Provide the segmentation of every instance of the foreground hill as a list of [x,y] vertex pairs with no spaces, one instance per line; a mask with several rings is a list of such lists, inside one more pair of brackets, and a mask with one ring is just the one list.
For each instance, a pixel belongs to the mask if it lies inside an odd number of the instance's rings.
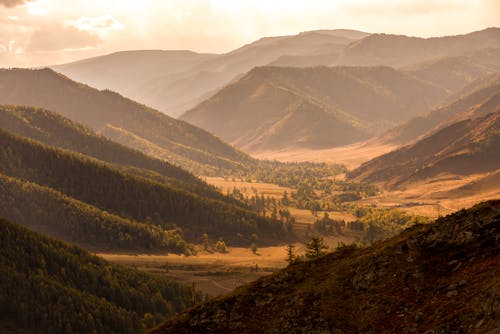
[[350,173],[350,177],[359,181],[382,183],[389,187],[397,187],[406,186],[410,183],[433,178],[440,174],[461,175],[459,176],[492,172],[500,169],[500,114],[500,110],[477,118],[459,121],[433,133],[416,142],[376,158],[365,163]]
[[[256,66],[262,66],[270,63],[284,55],[314,55],[327,53],[335,55],[352,42],[369,34],[357,31],[340,29],[338,30],[322,30],[305,32],[292,36],[280,36],[263,38],[227,53],[218,55],[203,55],[187,53],[182,63],[175,56],[184,51],[156,51],[156,56],[151,55],[152,51],[138,51],[134,53],[121,53],[85,60],[80,62],[52,67],[57,71],[65,74],[74,79],[94,86],[112,89],[173,116],[177,116],[191,108],[238,76],[247,72]],[[148,55],[151,65],[135,65]],[[132,70],[136,68],[141,69],[147,66],[144,72]],[[132,82],[134,86],[130,85],[123,82]],[[202,62],[194,63],[204,58]]]
[[252,159],[231,147],[207,132],[181,121],[176,120],[150,108],[144,106],[110,91],[100,91],[73,81],[49,69],[34,70],[14,69],[12,70],[0,70],[0,104],[6,104],[34,106],[54,111],[74,121],[79,122],[120,143],[168,161],[191,171],[211,173],[215,171],[241,169],[243,165]]
[[238,81],[226,87],[209,99],[182,115],[182,119],[212,132],[234,145],[248,151],[297,147],[321,148],[348,144],[363,139],[388,126],[407,119],[428,109],[446,96],[445,90],[419,80],[414,77],[387,67],[333,67],[295,68],[263,67],[254,69]]
[[165,161],[153,158],[140,152],[121,145],[95,133],[92,129],[83,126],[60,115],[46,110],[28,107],[0,106],[0,128],[10,132],[42,142],[48,145],[70,150],[107,162],[126,172],[141,176],[150,178],[155,181],[165,182],[173,187],[205,197],[213,198],[227,201],[231,201],[218,191],[190,173]]
[[409,37],[401,35],[379,34],[373,34],[350,44],[342,53],[337,63],[344,65],[371,66],[382,65],[400,67],[431,60],[437,58],[455,56],[459,56],[463,54],[487,48],[498,48],[500,44],[500,28],[490,28],[483,30],[463,35],[426,38]]
[[0,330],[5,333],[140,333],[189,306],[200,298],[192,290],[162,277],[149,274],[111,264],[79,248],[40,235],[0,218],[0,307]]
[[174,318],[152,332],[160,334],[173,333],[177,334],[198,332],[211,333],[401,333],[409,332],[458,333],[485,333],[498,327],[498,289],[500,275],[499,256],[497,241],[500,216],[500,200],[482,203],[468,210],[462,210],[428,225],[417,225],[386,241],[378,242],[367,248],[344,247],[331,254],[309,262],[294,264],[279,272],[237,289],[232,293],[197,307]]
[[[143,237],[148,230],[160,244],[165,242],[164,247],[176,249],[169,245],[169,231],[186,239],[192,242],[199,242],[204,232],[216,240],[221,237],[233,244],[248,244],[254,239],[253,234],[257,234],[262,242],[269,240],[277,240],[282,237],[283,228],[281,224],[235,205],[189,193],[152,180],[121,172],[100,161],[59,149],[49,147],[33,141],[21,138],[0,129],[0,174],[4,175],[2,182],[7,191],[0,193],[4,197],[1,203],[1,215],[13,218],[17,222],[32,226],[35,211],[42,216],[52,229],[64,234],[65,239],[80,238],[79,241],[98,242],[107,237],[113,241],[115,248],[121,245],[126,248],[134,245],[129,239]],[[84,217],[91,216],[97,225],[93,225],[87,220],[76,219],[83,210]],[[74,223],[81,232],[89,229],[88,233],[76,233],[66,226]],[[58,220],[57,212],[61,212],[64,218],[71,218],[71,213],[75,211],[73,218],[66,222]],[[99,224],[100,216],[109,217],[107,224]],[[100,229],[110,229],[104,236],[99,235]],[[43,208],[43,204],[51,203],[51,207]]]

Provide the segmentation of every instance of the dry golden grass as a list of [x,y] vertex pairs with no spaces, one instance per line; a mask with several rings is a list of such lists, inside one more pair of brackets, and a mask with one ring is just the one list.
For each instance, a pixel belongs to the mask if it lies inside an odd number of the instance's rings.
[[222,189],[222,193],[226,193],[227,191],[231,191],[235,188],[239,189],[245,196],[253,196],[256,190],[259,195],[262,195],[276,198],[277,199],[281,199],[286,190],[289,194],[292,190],[291,188],[279,186],[274,184],[257,182],[247,182],[240,180],[234,180],[229,178],[215,177],[208,177],[204,178],[206,182],[215,186]]
[[335,163],[344,164],[351,169],[357,167],[362,163],[376,157],[393,150],[398,146],[394,145],[385,145],[369,142],[361,142],[350,145],[326,149],[303,149],[299,148],[274,151],[264,151],[248,152],[254,157],[260,159],[276,160],[286,162],[306,162],[304,161],[316,162]]
[[[385,191],[379,195],[359,201],[360,204],[374,204],[381,207],[397,207],[406,212],[431,217],[435,217],[452,213],[458,210],[470,207],[482,201],[498,198],[500,198],[500,172],[496,172],[487,174],[477,174],[465,177],[459,177],[455,175],[447,175],[443,174],[433,179],[412,184],[403,190]],[[472,192],[467,189],[471,187],[475,187]]]
[[250,282],[262,276],[267,275],[278,269],[285,267],[287,264],[285,260],[286,256],[285,245],[261,248],[257,249],[257,255],[252,253],[249,248],[240,248],[228,247],[228,253],[220,253],[200,252],[195,256],[185,256],[172,254],[166,255],[132,254],[118,254],[102,253],[96,254],[112,262],[163,275],[181,283],[190,284],[194,283],[197,289],[211,296],[219,295],[230,291],[239,286]]

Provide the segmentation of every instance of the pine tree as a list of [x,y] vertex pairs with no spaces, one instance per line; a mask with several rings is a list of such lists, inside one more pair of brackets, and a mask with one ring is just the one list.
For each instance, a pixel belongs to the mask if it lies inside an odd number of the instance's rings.
[[288,244],[286,250],[287,254],[286,261],[290,264],[294,263],[296,260],[295,249],[295,245],[291,244]]
[[305,254],[307,258],[312,259],[317,258],[325,254],[328,247],[325,243],[323,238],[322,238],[318,236],[312,236],[310,240],[305,246],[306,246],[306,254]]

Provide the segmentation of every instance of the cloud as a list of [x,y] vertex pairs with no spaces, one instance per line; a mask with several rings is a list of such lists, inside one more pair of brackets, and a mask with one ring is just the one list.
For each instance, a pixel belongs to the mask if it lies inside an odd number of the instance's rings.
[[0,0],[0,6],[4,6],[5,7],[10,8],[25,4],[26,3],[33,0]]
[[27,52],[43,52],[64,50],[85,48],[97,46],[100,42],[100,38],[91,32],[80,30],[72,26],[48,25],[47,26],[43,26],[36,30],[31,36],[26,49]]
[[119,30],[124,28],[123,24],[110,15],[106,15],[98,17],[81,17],[74,22],[75,27],[82,31],[92,31],[90,30],[98,31]]

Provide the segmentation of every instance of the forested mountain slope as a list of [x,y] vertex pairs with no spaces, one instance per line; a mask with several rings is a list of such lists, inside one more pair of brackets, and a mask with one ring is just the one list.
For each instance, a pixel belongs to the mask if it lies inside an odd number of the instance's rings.
[[140,333],[180,311],[200,300],[200,296],[191,289],[157,275],[153,275],[112,264],[77,247],[40,235],[0,218],[0,324],[7,320],[8,327],[2,329],[9,333],[9,326],[13,333],[32,333],[32,328],[41,333]]
[[209,133],[182,121],[175,120],[159,112],[109,91],[101,91],[73,81],[49,69],[34,70],[22,69],[5,70],[0,70],[0,104],[25,105],[48,109],[90,127],[96,131],[115,141],[180,166],[190,171],[209,172],[240,169],[244,164],[250,162],[251,158],[233,148]]
[[343,247],[333,253],[311,261],[294,264],[279,272],[237,289],[233,292],[178,315],[150,333],[158,334],[174,333],[179,334],[200,332],[209,333],[401,333],[407,332],[426,333],[492,333],[499,327],[498,287],[500,283],[499,249],[498,244],[500,213],[500,200],[480,203],[469,210],[463,210],[426,225],[417,225],[388,240],[378,242],[367,248]]
[[60,115],[46,110],[30,107],[0,106],[0,128],[10,132],[42,142],[48,145],[66,149],[81,153],[112,164],[124,171],[137,175],[168,183],[172,187],[181,189],[202,196],[233,202],[236,202],[224,196],[218,191],[190,173],[165,161],[153,158],[140,152],[121,145],[95,133],[92,129],[83,126]]
[[[257,234],[262,242],[278,240],[283,237],[283,225],[237,206],[216,200],[202,197],[153,181],[121,172],[100,161],[66,151],[49,147],[8,133],[0,129],[0,173],[12,177],[52,189],[76,200],[110,213],[132,220],[150,224],[169,230],[179,228],[182,236],[190,241],[197,241],[205,233],[215,239],[221,237],[233,244],[247,244],[253,240],[252,234]],[[6,207],[7,213],[10,207]]]

